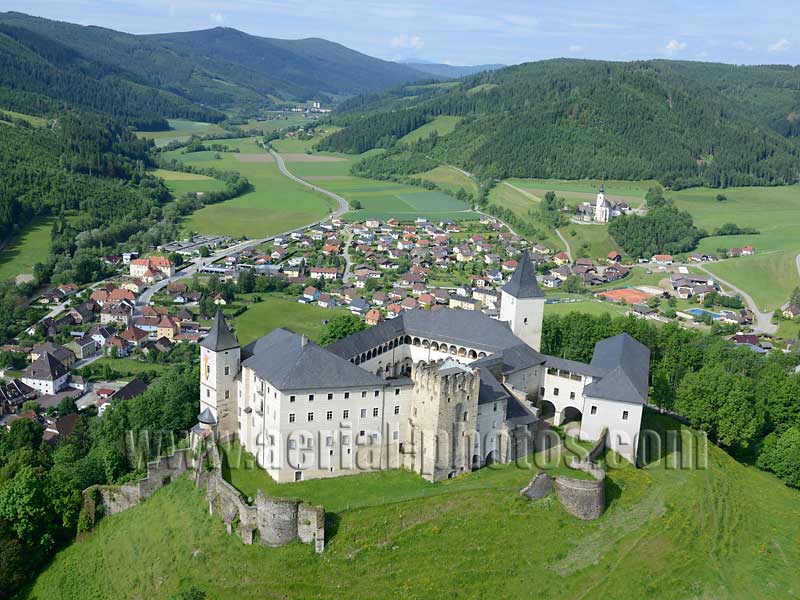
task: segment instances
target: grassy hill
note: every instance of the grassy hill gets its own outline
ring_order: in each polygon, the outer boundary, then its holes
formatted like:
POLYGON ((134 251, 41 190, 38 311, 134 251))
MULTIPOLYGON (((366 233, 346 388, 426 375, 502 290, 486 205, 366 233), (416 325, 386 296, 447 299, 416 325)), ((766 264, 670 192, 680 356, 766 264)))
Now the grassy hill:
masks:
MULTIPOLYGON (((378 90, 431 77, 409 67, 371 57, 323 39, 282 40, 252 36, 231 28, 151 35, 133 35, 99 27, 87 27, 9 12, 0 14, 0 60, 5 75, 0 82, 16 90, 48 95, 46 83, 65 78, 70 79, 59 91, 57 99, 81 106, 89 104, 93 96, 113 96, 113 86, 121 87, 112 104, 133 103, 131 97, 144 96, 140 102, 162 116, 192 118, 196 120, 219 120, 223 116, 198 104, 222 109, 245 106, 262 108, 272 104, 276 97, 281 101, 299 101, 378 90), (32 63, 29 67, 14 69, 23 59, 32 63), (87 92, 91 84, 98 90, 94 95, 87 92), (188 106, 193 107, 194 115, 189 114, 188 106), (168 110, 161 105, 175 104, 168 110)), ((112 103, 102 98, 103 105, 112 103)))
MULTIPOLYGON (((532 471, 504 465, 438 484, 430 484, 406 472, 389 472, 279 486, 297 496, 325 504, 329 516, 326 553, 316 557, 310 547, 296 543, 279 549, 244 546, 236 536, 228 536, 220 519, 209 515, 202 495, 186 478, 173 483, 133 510, 102 520, 92 535, 60 552, 24 598, 165 598, 194 584, 211 598, 443 598, 504 597, 637 599, 656 595, 660 598, 791 598, 800 595, 800 544, 800 492, 788 489, 768 474, 740 465, 716 447, 710 447, 708 469, 692 470, 665 469, 661 461, 642 469, 612 469, 608 481, 609 508, 599 521, 583 522, 568 515, 553 498, 530 503, 517 493, 530 477, 532 471)), ((673 422, 649 414, 646 425, 657 428, 677 427, 673 422)))

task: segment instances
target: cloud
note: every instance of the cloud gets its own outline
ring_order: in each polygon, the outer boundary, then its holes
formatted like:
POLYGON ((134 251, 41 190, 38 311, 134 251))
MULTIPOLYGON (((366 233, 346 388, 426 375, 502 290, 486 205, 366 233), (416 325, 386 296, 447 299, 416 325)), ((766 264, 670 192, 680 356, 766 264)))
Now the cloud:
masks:
POLYGON ((218 24, 222 23, 224 19, 224 15, 220 12, 213 12, 209 14, 209 18, 211 22, 218 24))
POLYGON ((771 53, 781 53, 787 51, 791 45, 789 41, 785 38, 780 38, 773 43, 768 45, 767 50, 771 53))
POLYGON ((583 49, 584 48, 580 45, 575 44, 577 45, 570 45, 568 49, 569 53, 578 53, 582 51, 583 49))
POLYGON ((418 35, 409 35, 401 34, 391 38, 390 43, 390 47, 397 49, 405 48, 416 49, 420 49, 425 45, 423 39, 418 35))
POLYGON ((687 47, 687 44, 676 39, 671 39, 666 45, 664 49, 667 54, 675 54, 683 50, 687 47))

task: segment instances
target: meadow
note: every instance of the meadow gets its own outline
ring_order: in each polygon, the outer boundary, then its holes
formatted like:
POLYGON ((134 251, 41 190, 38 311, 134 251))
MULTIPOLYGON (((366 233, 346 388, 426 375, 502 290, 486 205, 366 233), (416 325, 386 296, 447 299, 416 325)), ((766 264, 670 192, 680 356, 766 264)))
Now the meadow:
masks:
POLYGON ((156 169, 150 173, 164 180, 167 187, 173 195, 178 196, 188 193, 206 192, 223 190, 225 187, 225 182, 201 174, 187 173, 162 169, 156 169))
POLYGON ((318 341, 324 329, 324 321, 329 320, 338 315, 350 312, 345 308, 328 309, 313 305, 303 304, 287 298, 262 295, 262 301, 254 304, 249 304, 247 310, 235 319, 235 330, 242 346, 246 345, 279 327, 286 327, 298 333, 306 335, 313 340, 318 341))
POLYGON ((426 172, 419 174, 418 177, 434 183, 442 189, 448 190, 452 193, 457 193, 461 188, 477 197, 479 193, 478 185, 475 180, 456 169, 450 166, 443 165, 426 172))
POLYGON ((440 115, 418 128, 410 132, 398 140, 401 143, 411 144, 421 139, 427 138, 434 131, 440 136, 447 135, 453 131, 461 118, 456 116, 440 115))
POLYGON ((141 138, 149 138, 155 141, 156 146, 164 146, 173 141, 187 141, 192 135, 217 134, 221 134, 226 131, 216 124, 196 121, 177 119, 168 119, 170 129, 165 131, 135 131, 136 135, 141 138))
POLYGON ((263 120, 255 119, 249 119, 245 124, 237 126, 241 129, 246 131, 257 130, 263 133, 261 134, 298 125, 314 124, 314 120, 310 119, 299 113, 285 112, 271 112, 266 116, 270 117, 263 120))
POLYGON ((31 224, 27 226, 18 234, 11 237, 0 246, 0 281, 11 279, 22 274, 33 275, 33 267, 36 263, 45 261, 49 254, 51 231, 53 218, 36 218, 31 224))
POLYGON ((220 159, 216 158, 217 153, 210 151, 182 154, 180 150, 165 153, 167 157, 204 168, 212 168, 239 172, 249 180, 254 187, 253 191, 224 202, 206 206, 187 217, 183 224, 184 230, 212 234, 228 235, 237 238, 243 237, 259 238, 286 231, 321 219, 331 212, 333 204, 330 199, 290 180, 281 174, 269 155, 257 146, 254 138, 219 140, 222 144, 239 149, 240 153, 228 152, 220 153, 220 159), (262 157, 265 162, 247 162, 248 155, 262 157))
MULTIPOLYGON (((600 520, 585 522, 569 516, 552 496, 532 503, 518 493, 531 477, 531 469, 499 466, 433 485, 409 473, 397 471, 284 485, 293 494, 323 504, 327 510, 326 552, 316 556, 310 546, 296 543, 278 549, 243 545, 237 535, 228 535, 220 517, 209 515, 203 492, 184 477, 161 489, 141 505, 101 520, 94 532, 60 552, 23 598, 167 598, 194 585, 212 598, 403 598, 531 597, 533 589, 537 598, 612 598, 622 600, 656 597, 666 600, 693 598, 738 599, 790 598, 800 589, 800 544, 800 495, 768 474, 738 463, 711 445, 706 469, 667 469, 663 459, 641 469, 627 468, 610 470, 606 488, 608 509, 600 520)), ((665 418, 647 412, 644 426, 658 430, 681 427, 665 418)))
POLYGON ((0 122, 6 122, 2 120, 2 114, 5 114, 15 118, 24 120, 34 127, 42 127, 48 123, 48 119, 44 117, 40 117, 17 112, 5 109, 0 109, 0 122))

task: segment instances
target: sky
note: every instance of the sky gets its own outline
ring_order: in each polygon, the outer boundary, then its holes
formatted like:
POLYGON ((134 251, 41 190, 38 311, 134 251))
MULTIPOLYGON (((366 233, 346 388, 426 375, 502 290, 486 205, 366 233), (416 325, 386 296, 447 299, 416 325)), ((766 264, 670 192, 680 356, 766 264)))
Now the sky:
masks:
POLYGON ((155 33, 192 30, 223 26, 266 37, 290 38, 321 37, 376 57, 391 60, 421 60, 462 65, 497 63, 510 64, 556 57, 571 57, 616 60, 663 58, 749 64, 800 64, 800 0, 515 0, 431 0, 236 0, 0 0, 0 10, 11 10, 87 25, 97 25, 133 33, 155 33))

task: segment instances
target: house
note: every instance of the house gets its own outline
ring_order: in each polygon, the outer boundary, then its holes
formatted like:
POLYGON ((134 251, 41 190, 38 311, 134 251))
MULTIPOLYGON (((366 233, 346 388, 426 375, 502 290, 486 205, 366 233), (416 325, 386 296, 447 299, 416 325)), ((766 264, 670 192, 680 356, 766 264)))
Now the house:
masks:
POLYGON ((24 383, 19 379, 13 379, 5 383, 0 383, 0 417, 4 414, 12 413, 16 411, 17 407, 21 406, 25 401, 33 399, 38 395, 36 389, 24 383))
POLYGON ((386 293, 380 291, 374 293, 372 297, 372 301, 375 305, 382 306, 386 304, 388 298, 386 293))
POLYGON ((115 353, 119 357, 126 357, 129 353, 129 348, 127 342, 119 336, 115 335, 106 340, 103 347, 106 355, 111 356, 115 353))
POLYGON ((741 248, 741 255, 744 256, 750 256, 755 254, 755 250, 753 246, 747 245, 741 248))
POLYGON ((673 256, 668 254, 656 254, 651 257, 650 262, 656 264, 667 265, 671 265, 673 262, 673 256))
POLYGON ((570 262, 569 256, 564 252, 559 252, 554 256, 553 260, 555 264, 560 266, 563 265, 568 265, 570 262))
POLYGON ((379 310, 375 308, 373 308, 366 312, 365 319, 366 324, 372 326, 377 324, 382 321, 382 316, 379 310))
POLYGON ((759 342, 758 336, 754 334, 735 334, 730 339, 737 345, 745 345, 758 346, 759 342))
POLYGON ((160 256, 151 256, 146 258, 130 260, 130 277, 136 279, 141 279, 146 282, 155 277, 159 279, 166 277, 170 278, 174 276, 175 272, 174 264, 168 258, 160 256))
POLYGON ((107 304, 101 309, 100 322, 102 325, 115 324, 126 327, 130 325, 132 321, 132 315, 133 311, 132 306, 124 302, 113 304, 107 304))
POLYGON ((416 309, 419 305, 418 301, 414 298, 404 298, 400 304, 401 308, 406 311, 416 309))
POLYGON ((516 269, 518 265, 517 261, 513 260, 508 260, 501 263, 501 267, 502 271, 507 272, 512 272, 516 269))
POLYGON ((304 265, 302 263, 292 266, 284 266, 283 271, 284 275, 289 278, 298 278, 302 276, 304 272, 304 265))
POLYGON ((41 355, 30 365, 25 370, 21 379, 23 383, 43 394, 54 394, 58 392, 66 386, 70 374, 68 368, 49 353, 47 352, 41 355))
POLYGON ((149 334, 136 326, 131 325, 118 335, 132 347, 140 347, 146 340, 149 334))
POLYGON ((79 361, 95 355, 98 349, 98 345, 94 338, 90 335, 86 335, 67 344, 67 346, 79 361))
POLYGON ((619 252, 615 251, 612 251, 607 254, 607 261, 610 263, 617 263, 621 262, 622 256, 619 252))
POLYGON ((218 306, 227 305, 227 301, 223 294, 220 292, 215 295, 213 299, 213 303, 218 306))
POLYGON ((75 324, 81 325, 89 323, 94 320, 94 308, 96 306, 94 302, 89 301, 80 304, 77 306, 70 309, 69 314, 72 318, 75 324))
POLYGON ((304 290, 300 302, 311 303, 315 302, 319 298, 320 292, 316 287, 312 286, 307 286, 304 290))
POLYGON ((339 272, 338 268, 334 267, 310 267, 310 277, 315 279, 336 280, 339 276, 339 272))
POLYGON ((361 298, 353 298, 349 303, 349 308, 352 314, 363 315, 369 310, 370 306, 366 301, 361 298))
POLYGON ((325 308, 336 308, 337 304, 336 300, 328 293, 319 294, 317 301, 318 306, 325 308))
POLYGON ((146 284, 143 280, 139 279, 131 279, 124 282, 120 285, 121 288, 129 291, 137 295, 143 292, 146 288, 146 284))
POLYGON ((51 342, 46 342, 35 344, 29 353, 28 358, 31 362, 35 362, 44 355, 48 353, 65 366, 70 367, 75 363, 76 357, 74 353, 63 346, 58 345, 51 342))
POLYGON ((145 382, 138 378, 134 378, 113 394, 114 401, 129 400, 138 396, 145 392, 149 386, 145 382))
POLYGON ((174 341, 176 335, 180 332, 180 328, 174 318, 170 316, 163 316, 157 325, 156 338, 165 338, 171 341, 174 341))
POLYGON ((800 315, 800 307, 790 305, 785 308, 782 313, 785 319, 793 319, 800 315))
POLYGON ((562 279, 559 278, 552 275, 544 275, 541 281, 544 287, 553 289, 560 287, 563 283, 562 279))
POLYGON ((397 317, 404 311, 401 305, 397 303, 391 303, 387 308, 387 318, 392 319, 397 317))

